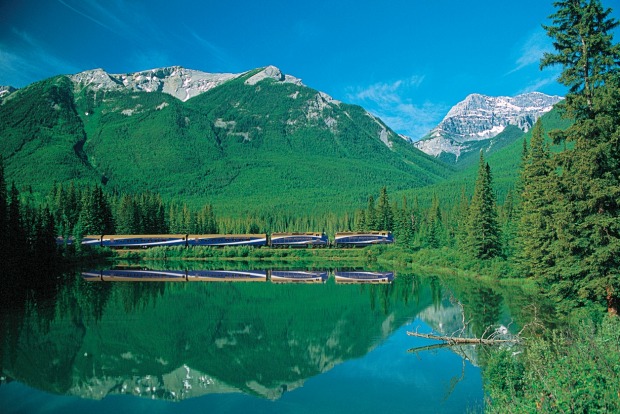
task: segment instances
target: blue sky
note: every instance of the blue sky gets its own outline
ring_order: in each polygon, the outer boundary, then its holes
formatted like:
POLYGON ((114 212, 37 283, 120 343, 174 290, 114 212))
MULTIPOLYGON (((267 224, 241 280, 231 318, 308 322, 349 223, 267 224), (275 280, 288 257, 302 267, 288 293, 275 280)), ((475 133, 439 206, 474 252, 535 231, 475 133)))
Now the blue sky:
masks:
MULTIPOLYGON (((69 74, 100 67, 111 73, 125 73, 173 65, 209 72, 241 72, 273 64, 286 73, 302 79, 305 84, 344 102, 359 104, 379 116, 395 130, 415 138, 421 137, 439 122, 451 107, 471 93, 511 96, 533 90, 562 95, 566 90, 555 81, 559 72, 554 69, 539 70, 539 60, 545 50, 551 50, 551 43, 541 27, 553 12, 552 0, 521 0, 514 2, 491 0, 462 1, 450 0, 386 0, 382 2, 365 0, 259 1, 80 0, 0 0, 0 84, 18 87, 59 74, 69 74)), ((603 5, 611 6, 611 0, 603 0, 603 5)))

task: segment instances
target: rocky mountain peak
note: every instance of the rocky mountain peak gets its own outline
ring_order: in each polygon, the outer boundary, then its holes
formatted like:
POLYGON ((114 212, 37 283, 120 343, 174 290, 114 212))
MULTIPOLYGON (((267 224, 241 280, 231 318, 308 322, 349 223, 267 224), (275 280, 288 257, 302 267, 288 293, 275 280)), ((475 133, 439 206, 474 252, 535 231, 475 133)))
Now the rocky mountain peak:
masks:
MULTIPOLYGON (((243 75, 245 73, 210 73, 184 68, 180 66, 170 66, 132 73, 120 74, 110 74, 100 68, 86 71, 69 76, 75 85, 76 89, 81 89, 87 87, 94 90, 126 90, 148 92, 157 91, 167 93, 182 101, 186 101, 191 98, 205 92, 230 80, 243 75)), ((270 78, 282 82, 302 85, 301 80, 289 75, 285 75, 281 70, 274 66, 267 66, 253 76, 246 80, 246 84, 253 85, 264 79, 270 78)))
POLYGON ((438 126, 431 131, 426 137, 414 144, 417 148, 430 155, 437 156, 444 152, 454 154, 458 158, 462 151, 466 151, 469 143, 493 138, 502 132, 509 125, 513 125, 526 132, 532 127, 538 118, 551 110, 556 103, 564 98, 557 96, 551 96, 537 92, 533 92, 511 97, 502 96, 494 97, 477 94, 471 94, 452 108, 438 126))
POLYGON ((292 83, 298 85, 303 85, 300 79, 294 77, 289 75, 284 74, 279 68, 270 65, 266 67, 262 70, 245 81, 245 85, 254 85, 262 80, 270 78, 280 82, 288 83, 292 83))
POLYGON ((229 80, 240 76, 240 74, 224 73, 214 74, 188 69, 178 66, 171 66, 132 73, 122 74, 109 74, 102 69, 91 70, 72 75, 70 77, 78 89, 86 87, 96 90, 128 90, 148 92, 158 91, 170 94, 183 101, 187 100, 211 89, 229 80))
POLYGON ((11 87, 13 86, 6 86, 0 85, 0 101, 1 103, 4 99, 17 90, 18 89, 11 87))

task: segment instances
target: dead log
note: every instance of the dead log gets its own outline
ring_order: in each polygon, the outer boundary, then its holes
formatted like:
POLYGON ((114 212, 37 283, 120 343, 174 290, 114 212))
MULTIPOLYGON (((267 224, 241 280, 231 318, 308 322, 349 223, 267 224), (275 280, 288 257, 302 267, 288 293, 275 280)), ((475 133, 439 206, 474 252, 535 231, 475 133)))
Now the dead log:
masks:
POLYGON ((507 343, 515 343, 520 342, 519 337, 508 339, 482 338, 469 338, 463 337, 445 336, 429 334, 424 334, 416 332, 412 332, 408 331, 406 335, 440 341, 450 345, 467 344, 478 344, 489 345, 507 343))

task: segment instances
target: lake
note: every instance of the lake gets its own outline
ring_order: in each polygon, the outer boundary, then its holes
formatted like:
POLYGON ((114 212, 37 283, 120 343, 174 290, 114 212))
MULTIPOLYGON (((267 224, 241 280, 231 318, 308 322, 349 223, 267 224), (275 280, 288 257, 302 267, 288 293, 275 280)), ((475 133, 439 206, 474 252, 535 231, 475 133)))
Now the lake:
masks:
POLYGON ((0 401, 4 413, 214 412, 223 413, 354 413, 375 412, 457 413, 479 411, 484 406, 480 365, 483 354, 475 346, 412 351, 416 348, 432 345, 432 341, 408 336, 406 331, 452 333, 462 327, 464 309, 479 309, 467 315, 469 334, 477 334, 487 325, 511 322, 503 297, 492 290, 478 286, 444 286, 439 278, 396 271, 389 281, 341 283, 330 269, 320 283, 274 283, 269 272, 264 280, 227 282, 181 278, 176 281, 111 281, 78 272, 57 277, 57 283, 33 292, 14 293, 10 305, 3 305, 2 370, 0 401))

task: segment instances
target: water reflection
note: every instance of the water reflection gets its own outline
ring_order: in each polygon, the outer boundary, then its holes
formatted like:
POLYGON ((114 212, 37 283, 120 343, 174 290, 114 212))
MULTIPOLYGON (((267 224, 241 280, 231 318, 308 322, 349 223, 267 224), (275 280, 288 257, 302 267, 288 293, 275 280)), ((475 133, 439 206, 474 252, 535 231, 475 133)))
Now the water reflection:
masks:
MULTIPOLYGON (((338 377, 338 387, 357 370, 364 370, 370 360, 378 360, 385 371, 363 378, 350 378, 351 384, 363 382, 370 388, 382 388, 388 378, 392 390, 442 372, 458 372, 447 379, 433 379, 435 392, 446 393, 448 382, 471 399, 473 383, 480 399, 479 374, 472 384, 461 365, 465 360, 480 364, 477 352, 446 351, 433 364, 447 364, 444 371, 424 368, 430 363, 417 357, 401 361, 407 349, 424 344, 406 336, 404 326, 414 322, 437 332, 450 333, 463 328, 463 320, 476 322, 469 325, 472 333, 485 322, 503 323, 510 318, 501 295, 494 291, 464 283, 447 286, 434 277, 425 277, 405 272, 377 272, 373 278, 385 277, 391 283, 367 283, 371 276, 360 278, 363 283, 345 284, 337 283, 338 270, 222 270, 214 269, 182 270, 166 269, 170 264, 161 264, 162 270, 130 268, 89 271, 57 278, 54 287, 46 286, 46 295, 25 294, 8 306, 3 301, 1 357, 3 376, 51 393, 97 399, 119 394, 178 401, 209 395, 253 396, 277 401, 308 383, 316 393, 331 393, 317 385, 338 377), (192 281, 240 281, 244 278, 264 283, 186 283, 192 281), (138 283, 101 283, 109 280, 134 281, 138 283), (390 352, 382 351, 388 343, 390 352), (165 283, 142 283, 153 280, 165 283)), ((412 397, 406 391, 401 397, 393 396, 393 402, 425 397, 431 391, 412 397)), ((359 391, 351 390, 351 394, 341 395, 342 401, 359 397, 359 391)), ((314 396, 302 404, 312 404, 314 396)))
POLYGON ((144 268, 119 267, 117 268, 85 271, 81 273, 83 279, 89 281, 126 282, 182 282, 191 281, 214 282, 231 282, 270 281, 274 283, 325 283, 332 274, 335 279, 336 283, 375 284, 384 284, 391 283, 394 279, 394 272, 365 271, 361 270, 336 270, 332 273, 326 270, 209 270, 156 270, 144 268))
POLYGON ((10 377, 38 388, 57 393, 100 399, 111 394, 129 394, 175 400, 211 393, 236 392, 276 399, 286 390, 295 390, 307 380, 349 359, 362 357, 420 310, 430 305, 423 287, 412 289, 413 275, 405 275, 395 283, 383 285, 343 286, 322 282, 328 278, 325 271, 162 271, 142 269, 111 269, 102 271, 88 271, 64 281, 55 300, 26 309, 11 333, 14 343, 4 349, 3 372, 10 377), (266 280, 268 274, 272 282, 306 280, 321 280, 320 284, 240 283, 186 283, 195 280, 213 281, 266 280), (176 283, 96 283, 103 281, 172 281, 176 283), (49 309, 50 320, 41 321, 41 309, 49 309))

